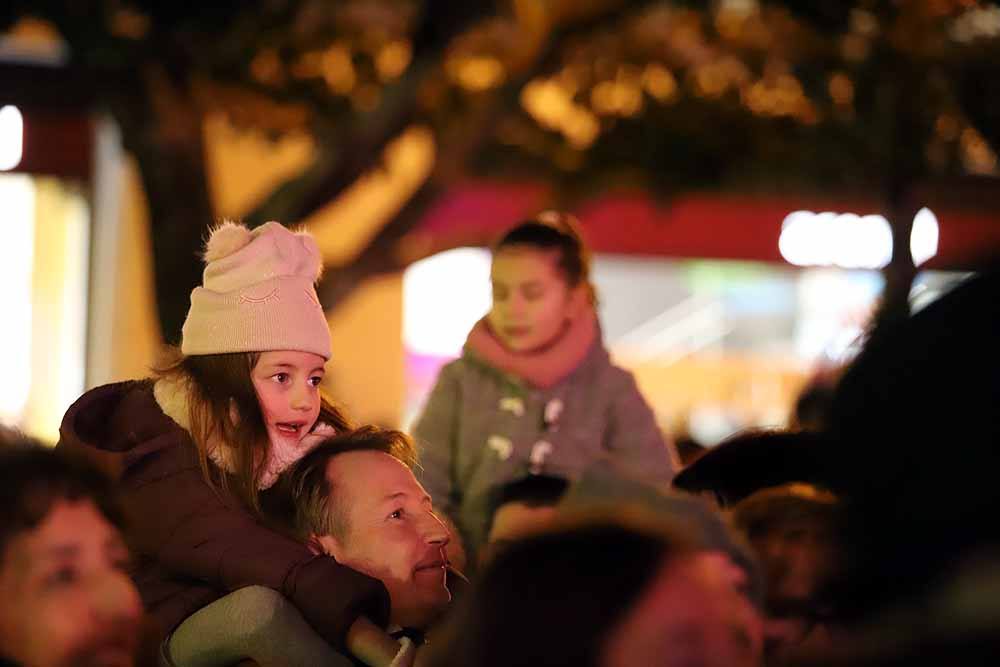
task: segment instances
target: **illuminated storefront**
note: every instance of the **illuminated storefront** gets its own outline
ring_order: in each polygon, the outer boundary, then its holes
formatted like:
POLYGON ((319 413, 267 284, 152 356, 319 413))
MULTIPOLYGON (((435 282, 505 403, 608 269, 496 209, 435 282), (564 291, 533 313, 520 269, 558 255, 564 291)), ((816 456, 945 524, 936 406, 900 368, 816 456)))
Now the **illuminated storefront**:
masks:
MULTIPOLYGON (((892 235, 885 218, 874 214, 833 213, 834 207, 797 208, 779 201, 727 204, 724 198, 678 203, 679 216, 663 224, 642 213, 644 204, 618 202, 621 219, 615 220, 613 204, 583 210, 584 231, 596 249, 594 278, 600 299, 600 316, 606 343, 618 362, 634 372, 663 429, 711 444, 742 427, 786 425, 792 405, 803 387, 818 376, 831 375, 857 350, 885 283, 880 270, 892 257, 892 235)), ((442 364, 459 355, 468 330, 490 308, 489 252, 481 247, 445 251, 412 266, 404 276, 404 333, 406 389, 404 424, 417 414, 442 364)), ((936 214, 923 208, 914 221, 910 249, 918 266, 936 256, 940 234, 936 214)), ((916 305, 927 302, 962 276, 955 272, 923 271, 913 286, 916 305)), ((444 235, 447 225, 437 221, 436 233, 444 235)))
POLYGON ((85 389, 91 222, 89 198, 89 125, 78 117, 63 117, 6 105, 0 108, 0 201, 4 202, 3 242, 0 246, 0 279, 6 286, 6 320, 0 330, 0 373, 5 379, 0 385, 0 420, 52 443, 58 437, 58 426, 65 409, 85 389), (59 152, 49 152, 60 135, 83 132, 84 140, 61 144, 59 152))

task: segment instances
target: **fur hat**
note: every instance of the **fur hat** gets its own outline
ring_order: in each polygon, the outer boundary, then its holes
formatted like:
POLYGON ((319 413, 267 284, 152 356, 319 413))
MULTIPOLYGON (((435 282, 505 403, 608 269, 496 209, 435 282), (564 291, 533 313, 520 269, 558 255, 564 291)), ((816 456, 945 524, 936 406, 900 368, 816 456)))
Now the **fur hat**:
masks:
POLYGON ((328 360, 331 355, 330 337, 326 318, 317 296, 314 285, 321 272, 321 259, 315 240, 305 232, 295 233, 276 222, 269 222, 252 230, 240 224, 226 222, 213 230, 206 246, 203 285, 194 289, 191 295, 191 306, 182 330, 182 354, 189 355, 290 350, 314 353, 328 360))

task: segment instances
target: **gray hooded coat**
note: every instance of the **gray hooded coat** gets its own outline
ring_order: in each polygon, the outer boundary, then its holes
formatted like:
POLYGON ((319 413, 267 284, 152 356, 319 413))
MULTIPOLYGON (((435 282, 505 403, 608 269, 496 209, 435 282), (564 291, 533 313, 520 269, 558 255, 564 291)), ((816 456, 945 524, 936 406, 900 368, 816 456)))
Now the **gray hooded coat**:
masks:
POLYGON ((543 389, 489 363, 467 343, 462 357, 444 366, 413 432, 421 449, 421 480, 437 506, 455 521, 469 550, 473 552, 485 541, 492 491, 525 475, 542 473, 574 480, 596 463, 608 459, 636 478, 666 487, 676 470, 675 458, 630 372, 613 365, 598 333, 585 349, 585 355, 561 380, 543 389))

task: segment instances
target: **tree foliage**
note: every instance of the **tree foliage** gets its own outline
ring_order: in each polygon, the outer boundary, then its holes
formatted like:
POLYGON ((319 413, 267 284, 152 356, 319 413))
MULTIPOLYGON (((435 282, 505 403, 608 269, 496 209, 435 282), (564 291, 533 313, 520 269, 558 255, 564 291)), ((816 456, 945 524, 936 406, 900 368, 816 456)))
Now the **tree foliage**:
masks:
POLYGON ((642 188, 659 197, 691 188, 738 188, 744 190, 872 190, 883 193, 890 208, 905 209, 904 192, 916 180, 995 172, 999 134, 1000 6, 976 0, 771 0, 738 0, 655 2, 636 0, 506 0, 495 4, 454 0, 231 0, 203 5, 107 0, 100 2, 15 2, 0 11, 0 29, 31 16, 51 24, 65 42, 69 66, 120 125, 125 146, 137 159, 151 211, 160 320, 167 340, 176 339, 187 307, 186 290, 199 281, 199 265, 193 259, 208 224, 216 218, 204 163, 203 126, 208 117, 222 113, 234 127, 276 136, 304 131, 314 139, 313 161, 246 212, 248 222, 303 220, 380 163, 385 145, 412 124, 432 129, 438 158, 426 182, 350 265, 329 268, 320 294, 331 308, 364 277, 401 266, 399 247, 431 204, 455 182, 470 177, 532 179, 553 184, 562 204, 619 185, 642 188))

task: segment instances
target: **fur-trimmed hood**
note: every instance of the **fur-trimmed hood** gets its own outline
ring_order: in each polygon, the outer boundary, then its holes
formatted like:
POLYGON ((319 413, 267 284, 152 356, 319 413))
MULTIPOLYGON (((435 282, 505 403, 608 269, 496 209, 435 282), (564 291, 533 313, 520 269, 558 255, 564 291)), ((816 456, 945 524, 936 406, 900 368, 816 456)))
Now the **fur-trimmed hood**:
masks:
MULTIPOLYGON (((184 382, 165 379, 130 381, 101 386, 85 393, 67 411, 60 428, 60 446, 74 453, 81 454, 117 477, 123 469, 139 465, 148 457, 176 444, 179 440, 191 442, 190 455, 192 461, 197 461, 195 446, 190 436, 189 405, 189 391, 184 382)), ((320 443, 336 433, 332 426, 319 421, 311 433, 305 436, 295 456, 286 460, 273 460, 258 484, 258 488, 263 490, 271 487, 281 473, 320 443)), ((222 470, 232 473, 234 468, 225 446, 221 444, 209 447, 208 458, 222 470)))
MULTIPOLYGON (((184 380, 165 377, 156 381, 153 387, 154 398, 164 414, 190 433, 190 388, 184 380)), ((258 489, 265 490, 274 485, 281 473, 293 465, 324 440, 336 434, 336 430, 331 426, 323 422, 317 422, 311 432, 304 436, 299 443, 299 448, 289 457, 280 458, 276 455, 277 447, 272 448, 272 457, 261 478, 258 483, 258 489)), ((207 454, 209 459, 221 469, 231 474, 235 471, 230 447, 226 443, 218 442, 209 442, 207 454)))
MULTIPOLYGON (((149 457, 169 448, 175 448, 179 441, 190 441, 187 431, 165 415, 156 402, 152 392, 153 380, 141 380, 116 383, 100 386, 85 393, 68 409, 61 424, 59 447, 93 461, 116 477, 125 469, 138 468, 149 457)), ((190 453, 196 466, 193 446, 190 453)), ((150 470, 143 470, 144 474, 154 474, 150 470)))

